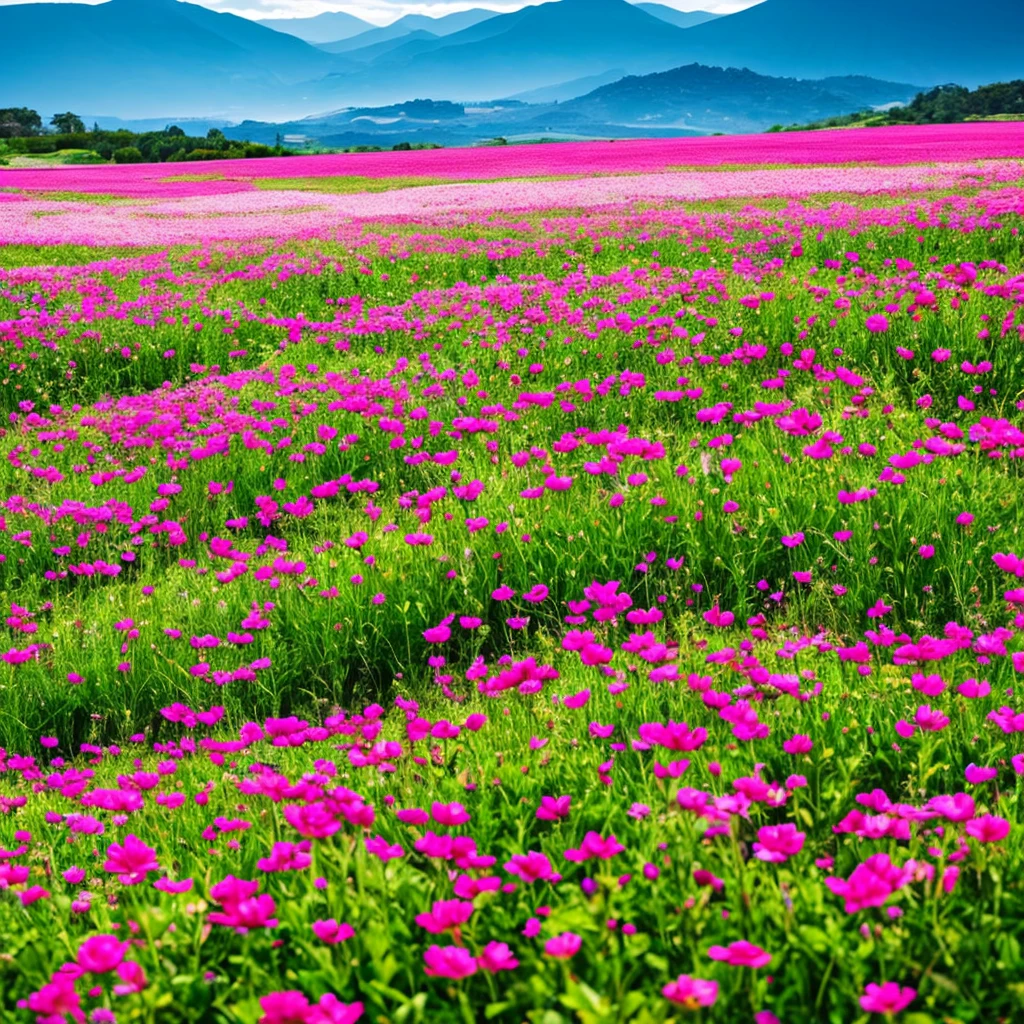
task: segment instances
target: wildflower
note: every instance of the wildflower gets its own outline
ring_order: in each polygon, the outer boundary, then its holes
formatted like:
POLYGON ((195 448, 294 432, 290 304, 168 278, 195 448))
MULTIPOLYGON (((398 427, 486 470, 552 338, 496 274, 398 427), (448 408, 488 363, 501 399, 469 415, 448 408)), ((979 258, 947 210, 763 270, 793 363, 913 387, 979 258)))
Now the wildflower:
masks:
POLYGON ((694 978, 688 975, 680 975, 676 980, 663 987, 662 994, 669 1001, 687 1010, 695 1011, 703 1007, 711 1007, 717 999, 718 993, 718 982, 694 978))
POLYGON ((98 974, 114 971, 123 960, 129 947, 128 943, 120 941, 114 935, 102 934, 89 937, 78 947, 77 964, 85 971, 98 974))
POLYGON ((721 961, 733 966, 743 966, 756 969, 767 966, 771 962, 772 956, 761 948, 745 940, 741 940, 732 943, 727 947, 716 945, 711 946, 707 953, 711 959, 721 961))
POLYGON ((896 982, 886 982, 880 985, 876 983, 870 983, 865 986, 865 993, 860 999, 860 1005, 865 1012, 889 1015, 893 1015, 902 1011, 916 998, 917 993, 915 989, 908 987, 901 988, 896 982))
POLYGON ((468 977, 476 973, 478 965, 475 959, 463 948, 457 946, 441 947, 433 944, 424 954, 425 972, 428 976, 457 980, 468 977))
POLYGON ((123 885, 134 885, 144 881, 148 872, 160 870, 156 857, 156 851, 145 844, 133 834, 127 834, 123 844, 113 843, 107 848, 103 869, 109 873, 117 874, 123 885))
POLYGON ((545 942, 544 953, 553 959, 564 960, 571 959, 580 949, 582 945, 582 939, 579 935, 569 932, 565 932, 545 942))

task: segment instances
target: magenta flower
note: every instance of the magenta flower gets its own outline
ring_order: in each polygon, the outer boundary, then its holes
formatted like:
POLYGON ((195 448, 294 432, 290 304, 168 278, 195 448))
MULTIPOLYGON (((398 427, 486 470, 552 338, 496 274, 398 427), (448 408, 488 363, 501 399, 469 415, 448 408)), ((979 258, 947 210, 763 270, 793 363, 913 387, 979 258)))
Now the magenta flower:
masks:
POLYGON ((880 985, 875 983, 866 984, 865 993, 860 999, 860 1005, 866 1012, 879 1014, 894 1015, 906 1008, 916 997, 917 993, 915 989, 908 987, 901 988, 896 982, 886 982, 880 985))
POLYGON ((557 821, 568 817, 571 809, 571 796, 567 795, 555 798, 551 796, 542 796, 540 805, 536 812, 536 816, 539 820, 548 821, 557 821))
POLYGON ((123 885, 134 885, 143 882, 148 873, 159 869, 155 850, 149 847, 133 834, 127 834, 123 844, 113 843, 107 848, 103 870, 118 875, 123 885))
POLYGON ((711 959, 727 963, 732 966, 742 966, 755 969, 765 967, 771 962, 772 956, 760 947, 745 940, 732 942, 727 948, 720 945, 713 945, 708 951, 708 955, 711 959))
POLYGON ((1001 841, 1009 835, 1010 829, 1010 821, 1000 817, 988 814, 969 820, 964 828, 967 834, 982 843, 991 843, 1001 841))
POLYGON ((544 953, 551 958, 561 960, 569 960, 579 951, 582 945, 582 938, 577 934, 570 932, 565 932, 548 940, 545 944, 544 953))
POLYGON ((435 902, 430 912, 418 914, 415 919, 416 924, 433 934, 442 934, 448 931, 457 932, 460 927, 468 921, 474 912, 474 908, 471 902, 456 899, 435 902))
POLYGON ((788 823, 776 826, 764 826, 758 830, 758 842, 753 844, 756 859, 770 863, 782 863, 802 850, 807 834, 798 831, 794 825, 788 823))
POLYGON ((438 802, 433 802, 431 808, 431 814, 435 821, 444 826, 451 827, 457 827, 470 822, 470 815, 461 803, 455 802, 448 804, 442 804, 438 802))
POLYGON ((492 973, 513 970, 519 966, 519 962, 513 955, 507 944, 501 942, 493 941, 488 943, 477 959, 478 966, 483 970, 492 973))
POLYGON ((663 987, 662 994, 669 1001, 687 1010, 696 1010, 713 1005, 717 999, 718 993, 718 982, 694 978, 688 975, 680 975, 676 980, 663 987))
POLYGON ((456 946, 441 947, 433 944, 424 954, 425 972, 428 976, 457 980, 468 977, 476 973, 478 966, 477 962, 464 948, 456 946))
POLYGON ((328 945, 337 945, 355 936, 355 930, 347 923, 338 923, 335 919, 331 919, 315 921, 312 925, 312 929, 317 938, 328 945))
POLYGON ((90 936, 79 947, 77 958, 78 965, 82 970, 97 974, 107 973, 116 969, 122 962, 129 948, 129 943, 118 940, 116 936, 108 934, 90 936))

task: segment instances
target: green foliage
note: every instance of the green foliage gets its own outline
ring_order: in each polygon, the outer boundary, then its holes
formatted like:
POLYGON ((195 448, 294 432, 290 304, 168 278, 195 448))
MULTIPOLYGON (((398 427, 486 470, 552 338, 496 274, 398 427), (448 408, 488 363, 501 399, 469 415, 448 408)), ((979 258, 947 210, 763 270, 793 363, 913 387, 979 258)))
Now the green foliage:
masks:
MULTIPOLYGON (((102 130, 96 126, 88 133, 81 121, 73 115, 57 115, 61 120, 61 129, 55 134, 34 134, 19 132, 5 141, 11 155, 41 156, 69 149, 87 150, 96 154, 104 161, 112 160, 116 150, 131 148, 141 153, 144 162, 171 162, 184 160, 239 159, 291 155, 289 150, 226 137, 220 129, 212 129, 203 137, 188 137, 181 128, 173 125, 156 132, 135 133, 124 129, 102 130)), ((0 138, 3 138, 3 114, 12 112, 0 111, 0 138)))
POLYGON ((115 163, 120 164, 127 164, 142 163, 144 160, 143 154, 135 147, 130 146, 119 148, 113 152, 112 157, 115 163))
POLYGON ((38 112, 27 108, 0 108, 0 138, 12 138, 36 135, 42 132, 42 120, 38 112))
POLYGON ((942 124, 991 119, 1024 121, 1024 80, 1014 80, 1010 82, 990 84, 971 90, 959 85, 943 85, 918 94, 907 107, 895 107, 883 112, 867 110, 830 118, 804 125, 772 126, 768 132, 848 127, 867 127, 900 124, 942 124))
POLYGON ((83 134, 86 130, 85 125, 81 118, 71 112, 54 114, 50 122, 50 126, 54 128, 57 133, 66 135, 77 134, 83 134))

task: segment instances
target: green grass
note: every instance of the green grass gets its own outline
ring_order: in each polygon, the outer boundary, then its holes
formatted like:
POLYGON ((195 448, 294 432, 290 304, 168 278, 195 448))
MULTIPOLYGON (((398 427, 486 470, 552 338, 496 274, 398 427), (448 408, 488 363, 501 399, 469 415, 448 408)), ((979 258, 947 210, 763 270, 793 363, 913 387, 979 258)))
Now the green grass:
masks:
POLYGON ((895 981, 919 993, 899 1024, 991 1024, 1024 1019, 1024 780, 1011 765, 1024 746, 987 717, 1002 704, 1022 708, 1011 658, 962 648, 928 667, 950 685, 931 699, 912 687, 916 666, 892 664, 896 642, 872 647, 866 676, 834 654, 883 624, 866 613, 881 598, 895 634, 942 636, 951 621, 1019 650, 1018 627, 1002 594, 1017 581, 992 563, 995 551, 1021 551, 1021 460, 989 457, 974 443, 907 470, 904 484, 878 481, 888 460, 950 425, 966 431, 984 415, 1021 424, 1024 354, 1015 335, 993 336, 1017 310, 1024 218, 1011 211, 973 231, 948 226, 939 207, 908 231, 885 215, 852 231, 776 198, 696 207, 710 216, 676 223, 675 212, 583 217, 544 231, 555 210, 516 217, 520 225, 365 225, 363 241, 310 240, 281 251, 266 243, 169 250, 0 247, 0 266, 26 270, 0 283, 0 344, 4 436, 0 437, 2 650, 45 644, 36 659, 0 666, 0 797, 0 845, 30 876, 0 891, 0 1005, 11 1017, 93 934, 126 934, 149 982, 143 992, 115 997, 111 973, 78 984, 86 1005, 140 1024, 257 1024, 261 998, 281 989, 360 1002, 376 1024, 682 1024, 746 1024, 768 1009, 784 1024, 869 1024, 858 1003, 868 982, 895 981), (959 850, 965 822, 907 819, 909 838, 865 838, 834 829, 876 788, 903 806, 962 791, 1013 826, 1007 840, 959 850), (414 918, 455 895, 456 877, 514 879, 503 866, 530 849, 543 853, 562 877, 471 896, 473 916, 459 931, 432 936, 414 918), (352 810, 348 789, 374 812, 311 844, 309 867, 273 873, 257 867, 277 843, 302 840, 286 815, 305 802, 352 810), (928 866, 881 906, 850 913, 826 884, 878 853, 928 866), (259 881, 279 923, 242 934, 210 921, 214 886, 228 875, 259 881), (102 865, 130 831, 153 848, 163 873, 195 883, 183 896, 119 883, 102 865), (450 981, 424 975, 429 946, 461 944, 476 956, 489 941, 509 943, 517 970, 450 981), (593 580, 619 580, 635 609, 663 609, 661 622, 564 621, 593 580), (482 696, 466 673, 480 655, 492 676, 529 656, 559 672, 539 690, 482 696), (234 740, 245 725, 292 714, 317 727, 293 745, 260 740, 224 753, 191 745, 203 737, 234 740), (257 497, 288 501, 346 475, 379 488, 320 499, 311 515, 256 523, 257 497), (691 787, 722 801, 761 778, 786 801, 758 799, 715 822, 682 809, 677 792, 691 787), (664 458, 625 455, 614 476, 587 470, 608 452, 589 432, 622 429, 664 450, 664 458), (495 864, 458 867, 415 849, 427 830, 470 837, 495 864), (743 740, 703 695, 702 675, 733 704, 748 698, 769 735, 743 740), (699 1013, 667 1002, 661 989, 682 973, 719 982, 716 1006, 699 1013), (785 822, 806 834, 802 850, 778 865, 752 856, 761 827, 785 822), (709 734, 691 750, 636 747, 643 724, 685 721, 709 734), (823 418, 812 436, 790 436, 765 416, 736 415, 785 398, 823 418), (679 680, 655 683, 629 635, 650 632, 674 651, 679 680), (402 824, 394 811, 437 803, 463 802, 471 817, 464 827, 402 824), (768 950, 772 965, 757 971, 711 961, 708 948, 742 939, 768 950), (569 628, 589 629, 612 652, 609 676, 562 645, 569 628), (592 830, 623 842, 615 858, 578 864, 564 857, 592 830), (161 715, 174 702, 226 711, 215 728, 186 729, 161 715), (894 728, 928 702, 951 719, 943 730, 904 736, 894 728), (80 802, 96 789, 143 794, 143 807, 120 814, 80 802), (408 725, 466 722, 470 713, 488 716, 481 731, 413 739, 408 725), (422 634, 449 615, 476 615, 483 624, 431 645, 422 634), (544 941, 566 931, 581 936, 582 950, 565 965, 543 955, 544 941), (316 940, 311 923, 333 917, 356 930, 340 947, 316 940), (122 566, 118 577, 45 574, 96 559, 122 566), (815 460, 803 448, 829 430, 853 451, 815 460), (244 644, 228 641, 255 603, 269 623, 244 644), (572 795, 567 821, 538 820, 542 797, 572 795), (806 701, 780 694, 756 672, 797 677, 806 701), (211 552, 219 536, 248 556, 237 579, 216 578, 240 558, 211 552), (909 287, 934 285, 936 307, 907 314, 909 287), (522 496, 550 473, 572 475, 572 490, 522 496), (377 833, 405 853, 384 865, 364 844, 377 833), (258 791, 268 772, 297 787, 282 802, 258 791), (886 334, 867 333, 866 316, 899 301, 886 334), (955 690, 967 678, 989 679, 991 696, 969 699, 955 690), (218 685, 213 674, 260 661, 251 678, 218 685), (387 709, 380 732, 356 715, 376 700, 387 709), (736 614, 732 628, 714 628, 703 616, 716 605, 736 614), (814 740, 809 754, 788 755, 781 744, 796 733, 814 740), (966 786, 969 764, 996 768, 994 781, 966 786), (685 775, 660 779, 653 765, 687 759, 685 775), (979 285, 954 284, 952 266, 974 265, 979 285), (406 444, 393 448, 386 419, 404 419, 406 444), (868 502, 838 504, 838 492, 872 487, 868 502), (696 387, 700 396, 668 403, 655 392, 696 387), (696 417, 719 401, 733 404, 715 424, 696 417), (252 375, 203 383, 209 366, 252 375), (476 479, 485 487, 472 502, 451 490, 476 479), (27 884, 45 887, 51 896, 22 907, 27 884), (15 605, 31 613, 36 632, 20 633, 15 605), (435 492, 428 522, 415 515, 419 497, 435 492), (304 569, 260 574, 278 556, 304 569), (574 711, 560 699, 587 689, 590 701, 574 711), (540 583, 551 592, 535 605, 520 596, 540 583), (432 534, 430 548, 404 543, 413 530, 432 534), (720 461, 730 454, 743 462, 729 482, 720 461), (454 464, 412 458, 456 449, 454 464), (980 377, 959 368, 984 359, 994 365, 980 377), (693 869, 711 871, 722 888, 699 884, 693 869), (861 387, 842 382, 839 366, 862 375, 861 387), (183 794, 180 808, 156 802, 156 794, 183 794), (359 551, 343 544, 359 530, 369 535, 359 551), (151 527, 174 523, 183 543, 151 527), (477 432, 462 416, 495 421, 477 432), (555 395, 543 408, 523 393, 555 395), (212 633, 216 649, 189 643, 212 633))

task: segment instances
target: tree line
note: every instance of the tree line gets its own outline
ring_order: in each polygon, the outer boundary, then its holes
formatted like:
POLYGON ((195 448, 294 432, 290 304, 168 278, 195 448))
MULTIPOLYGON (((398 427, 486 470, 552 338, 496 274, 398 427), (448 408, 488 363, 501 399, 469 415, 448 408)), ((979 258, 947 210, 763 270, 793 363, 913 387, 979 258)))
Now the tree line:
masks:
POLYGON ((953 84, 939 86, 918 94, 908 105, 893 107, 885 111, 869 110, 856 112, 800 126, 773 126, 769 131, 773 132, 835 127, 857 124, 872 126, 908 124, 944 124, 1003 117, 1009 119, 1016 117, 1024 122, 1024 80, 1015 80, 1005 83, 997 83, 981 86, 973 90, 953 84))
POLYGON ((44 127, 42 117, 34 109, 0 107, 0 146, 10 155, 43 155, 64 150, 82 150, 75 162, 85 163, 114 161, 120 163, 191 161, 288 155, 290 151, 279 144, 274 146, 227 138, 221 129, 212 128, 203 136, 190 136, 178 125, 170 125, 159 131, 133 132, 125 129, 103 130, 96 124, 89 130, 79 115, 69 112, 54 114, 48 127, 44 127))

